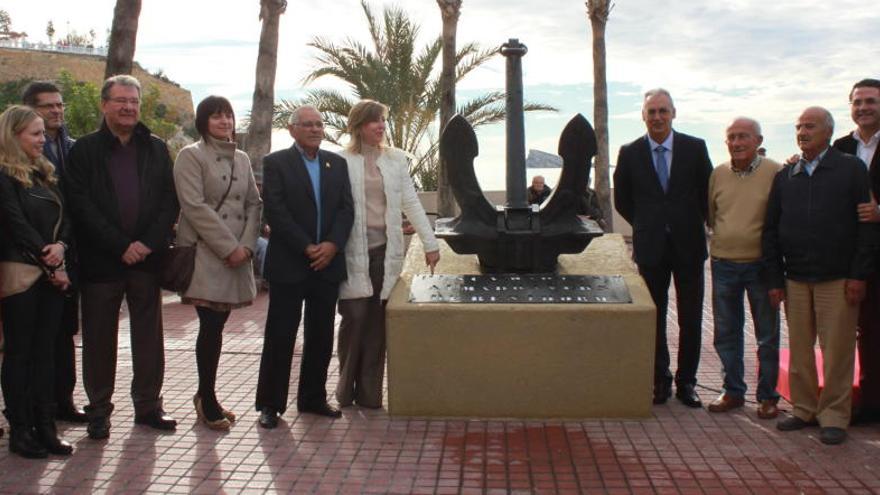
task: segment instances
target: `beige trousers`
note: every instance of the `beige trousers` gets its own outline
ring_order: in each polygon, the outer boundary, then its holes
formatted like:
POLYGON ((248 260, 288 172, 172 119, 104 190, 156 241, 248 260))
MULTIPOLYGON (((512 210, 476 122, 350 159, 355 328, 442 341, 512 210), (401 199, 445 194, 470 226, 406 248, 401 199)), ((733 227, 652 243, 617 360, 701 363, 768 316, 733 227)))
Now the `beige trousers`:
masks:
POLYGON ((822 427, 846 428, 850 422, 858 310, 858 305, 848 305, 845 299, 845 279, 824 282, 810 283, 787 280, 785 309, 788 321, 790 354, 789 379, 794 415, 805 421, 817 420, 822 427), (817 338, 823 355, 823 368, 824 386, 820 394, 814 354, 814 348, 817 338))

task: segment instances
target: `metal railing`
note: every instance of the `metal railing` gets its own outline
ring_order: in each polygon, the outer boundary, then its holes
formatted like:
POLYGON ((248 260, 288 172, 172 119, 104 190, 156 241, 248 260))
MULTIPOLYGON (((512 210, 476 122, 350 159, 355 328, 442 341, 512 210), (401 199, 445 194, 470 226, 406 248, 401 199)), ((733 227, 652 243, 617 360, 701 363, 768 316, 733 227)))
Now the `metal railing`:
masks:
POLYGON ((0 40, 0 47, 5 48, 54 52, 78 54, 91 55, 106 56, 108 49, 104 46, 97 47, 91 46, 79 46, 55 44, 51 44, 42 42, 34 43, 19 39, 8 39, 4 40, 0 40))

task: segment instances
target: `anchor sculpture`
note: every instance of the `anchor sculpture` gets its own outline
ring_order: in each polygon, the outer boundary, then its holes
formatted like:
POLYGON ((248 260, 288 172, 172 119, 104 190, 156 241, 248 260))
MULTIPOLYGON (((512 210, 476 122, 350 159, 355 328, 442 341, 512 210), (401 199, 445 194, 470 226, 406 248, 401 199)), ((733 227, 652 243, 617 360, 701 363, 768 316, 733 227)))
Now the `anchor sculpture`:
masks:
POLYGON ((595 221, 577 215, 578 203, 586 189, 592 159, 597 150, 594 129, 580 113, 570 120, 561 134, 558 151, 563 160, 562 172, 556 188, 543 207, 527 204, 523 103, 522 60, 528 49, 516 39, 511 39, 499 50, 506 59, 506 140, 506 205, 493 206, 484 196, 475 175, 473 162, 478 153, 478 143, 472 127, 461 115, 453 117, 442 132, 440 146, 447 167, 448 181, 462 212, 457 217, 437 219, 435 228, 436 236, 445 240, 457 254, 477 254, 483 273, 541 273, 556 272, 558 255, 581 253, 593 239, 604 233, 595 221))

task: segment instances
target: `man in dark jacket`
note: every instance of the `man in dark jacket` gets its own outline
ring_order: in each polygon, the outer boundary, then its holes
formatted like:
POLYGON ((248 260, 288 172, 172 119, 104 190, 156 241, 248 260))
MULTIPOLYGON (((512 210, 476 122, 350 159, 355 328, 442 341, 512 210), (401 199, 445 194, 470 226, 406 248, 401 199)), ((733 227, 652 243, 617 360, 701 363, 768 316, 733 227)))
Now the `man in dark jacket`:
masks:
MULTIPOLYGON (((55 367, 54 394, 56 405, 55 417, 59 420, 80 423, 87 422, 87 415, 73 404, 73 393, 76 381, 75 349, 73 336, 77 333, 79 326, 79 299, 78 288, 72 284, 65 296, 61 327, 57 333, 55 345, 55 367)), ((46 141, 42 152, 53 164, 63 192, 65 179, 65 167, 69 159, 69 151, 75 141, 68 136, 64 121, 64 104, 60 90, 55 84, 45 81, 36 81, 27 85, 22 95, 22 102, 33 108, 44 120, 46 141)), ((72 282, 76 283, 76 271, 74 251, 67 252, 67 270, 72 282)))
POLYGON ((666 328, 669 286, 673 277, 676 291, 679 329, 679 351, 675 376, 676 398, 689 407, 701 407, 702 403, 696 391, 696 376, 700 357, 704 284, 704 263, 707 256, 705 225, 708 203, 707 195, 709 178, 713 170, 705 142, 701 139, 673 131, 672 122, 676 115, 674 104, 668 91, 659 88, 646 92, 641 115, 648 133, 621 147, 614 176, 614 200, 617 211, 632 225, 634 259, 656 306, 656 335, 653 404, 664 404, 670 396, 673 377, 670 371, 670 357, 667 345, 666 328))
POLYGON ((864 165, 856 158, 829 147, 834 125, 832 115, 824 108, 810 107, 803 112, 797 121, 797 141, 802 153, 798 162, 788 165, 776 175, 770 194, 762 238, 763 254, 771 304, 776 307, 784 300, 786 304, 790 346, 789 380, 794 413, 776 424, 780 431, 793 431, 818 423, 821 427, 820 441, 829 445, 844 442, 850 418, 858 306, 865 293, 865 279, 873 271, 876 226, 859 221, 858 205, 869 201, 868 179, 864 165), (814 351, 817 336, 823 351, 824 388, 819 392, 814 351))
POLYGON ((298 411, 336 418, 341 416, 340 411, 326 402, 327 372, 332 353, 335 310, 340 284, 347 276, 344 251, 354 220, 354 208, 346 161, 340 155, 318 149, 325 133, 322 117, 313 106, 301 106, 291 114, 289 129, 295 141, 293 147, 269 154, 264 158, 263 193, 265 217, 271 228, 266 264, 270 288, 270 295, 255 406, 260 413, 259 424, 264 428, 276 428, 279 414, 286 410, 293 352, 297 329, 305 306, 304 343, 297 396, 298 411))
POLYGON ((132 394, 135 410, 135 423, 172 431, 177 423, 163 412, 161 394, 164 371, 164 352, 158 253, 168 245, 179 210, 173 183, 172 162, 166 145, 139 121, 141 92, 139 82, 131 76, 120 75, 106 79, 101 92, 104 120, 100 129, 79 139, 71 149, 67 175, 67 194, 76 229, 82 284, 83 381, 90 403, 86 408, 89 419, 88 433, 91 439, 108 438, 116 369, 119 310, 124 296, 129 310, 133 373, 132 394))
MULTIPOLYGON (((880 210, 877 203, 880 198, 880 128, 880 79, 864 79, 854 85, 849 96, 852 119, 857 128, 834 142, 833 148, 858 157, 868 169, 871 191, 871 201, 859 205, 860 220, 876 225, 880 224, 880 210)), ((858 411, 853 411, 853 419, 859 421, 880 421, 880 279, 875 272, 867 280, 865 299, 860 307, 858 331, 858 344, 860 360, 860 377, 861 403, 858 411)))

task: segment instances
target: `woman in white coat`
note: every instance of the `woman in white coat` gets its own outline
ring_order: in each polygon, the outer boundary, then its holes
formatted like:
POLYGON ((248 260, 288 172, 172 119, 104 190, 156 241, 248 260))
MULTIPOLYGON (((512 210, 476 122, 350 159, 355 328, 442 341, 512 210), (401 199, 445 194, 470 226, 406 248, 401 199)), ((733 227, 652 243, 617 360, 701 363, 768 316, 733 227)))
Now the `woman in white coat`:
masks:
POLYGON ((355 404, 369 408, 381 408, 385 357, 385 305, 392 288, 401 272, 405 253, 402 214, 412 223, 424 246, 426 264, 433 270, 440 257, 438 243, 417 195, 409 173, 409 161, 405 152, 386 146, 385 124, 388 110, 385 105, 371 100, 362 100, 351 109, 348 119, 349 145, 341 154, 347 159, 355 210, 355 220, 345 251, 347 278, 340 287, 338 309, 342 318, 339 330, 338 349, 341 370, 335 396, 341 408, 355 404))
POLYGON ((199 419, 211 429, 228 430, 236 415, 220 407, 215 391, 215 383, 222 346, 222 331, 232 309, 251 304, 256 294, 254 275, 251 261, 259 232, 262 203, 247 155, 236 148, 233 140, 235 125, 234 115, 230 102, 224 97, 210 96, 199 103, 196 112, 196 128, 202 137, 199 141, 182 149, 174 165, 174 179, 181 210, 177 233, 177 243, 182 246, 196 246, 195 265, 191 284, 182 295, 182 303, 194 305, 199 319, 199 332, 196 344, 196 357, 200 388, 193 399, 199 419))

